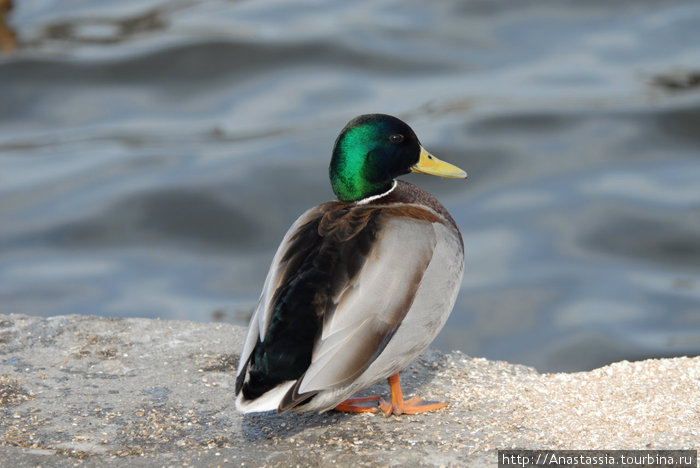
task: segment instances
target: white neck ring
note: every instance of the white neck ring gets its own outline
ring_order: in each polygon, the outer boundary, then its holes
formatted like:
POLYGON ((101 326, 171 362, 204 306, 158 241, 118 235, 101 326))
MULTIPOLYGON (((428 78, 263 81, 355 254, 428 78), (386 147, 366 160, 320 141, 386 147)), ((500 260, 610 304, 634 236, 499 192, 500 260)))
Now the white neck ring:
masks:
POLYGON ((360 200, 357 203, 357 205, 364 205, 383 197, 389 194, 395 189, 397 185, 397 181, 395 180, 394 180, 391 188, 387 191, 383 193, 376 195, 371 196, 360 200))

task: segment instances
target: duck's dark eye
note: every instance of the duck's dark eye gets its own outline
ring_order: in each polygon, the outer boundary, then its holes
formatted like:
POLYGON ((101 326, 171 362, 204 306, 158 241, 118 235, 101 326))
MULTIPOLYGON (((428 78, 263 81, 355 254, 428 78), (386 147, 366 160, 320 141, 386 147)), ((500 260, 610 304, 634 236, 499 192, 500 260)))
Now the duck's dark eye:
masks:
POLYGON ((404 140, 404 136, 401 134, 394 134, 389 137, 389 141, 394 144, 398 144, 402 142, 404 140))

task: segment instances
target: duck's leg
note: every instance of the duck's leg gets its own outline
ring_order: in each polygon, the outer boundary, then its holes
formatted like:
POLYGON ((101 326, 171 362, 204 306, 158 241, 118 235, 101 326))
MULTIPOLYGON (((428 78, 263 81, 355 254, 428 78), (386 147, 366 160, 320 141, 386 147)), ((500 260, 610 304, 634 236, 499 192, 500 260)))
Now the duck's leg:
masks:
POLYGON ((399 380, 399 372, 387 378, 391 391, 391 401, 387 403, 384 399, 380 399, 379 406, 382 411, 387 417, 392 414, 396 415, 407 414, 415 414, 440 409, 446 406, 446 402, 435 402, 431 403, 425 402, 419 397, 413 397, 407 400, 403 400, 402 392, 399 380))
POLYGON ((349 412, 362 413, 369 412, 374 413, 378 412, 378 406, 374 405, 369 406, 360 404, 365 402, 372 401, 376 402, 380 400, 381 397, 377 396, 371 396, 369 397, 362 397, 346 399, 334 408, 334 410, 344 412, 349 412))

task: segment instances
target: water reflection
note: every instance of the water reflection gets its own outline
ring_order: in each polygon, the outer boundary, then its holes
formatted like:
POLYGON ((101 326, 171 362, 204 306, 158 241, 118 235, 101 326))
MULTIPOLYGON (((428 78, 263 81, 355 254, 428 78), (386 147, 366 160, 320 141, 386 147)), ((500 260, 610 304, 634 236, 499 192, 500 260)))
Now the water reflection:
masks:
POLYGON ((9 24, 9 14, 12 8, 12 0, 0 0, 0 52, 7 53, 14 51, 17 46, 15 33, 9 24))

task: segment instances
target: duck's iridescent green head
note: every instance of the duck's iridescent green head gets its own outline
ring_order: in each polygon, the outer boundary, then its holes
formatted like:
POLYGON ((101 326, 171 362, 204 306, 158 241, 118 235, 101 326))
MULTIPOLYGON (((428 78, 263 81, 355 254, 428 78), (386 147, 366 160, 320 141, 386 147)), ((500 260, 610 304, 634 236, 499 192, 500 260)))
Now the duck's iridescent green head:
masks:
POLYGON ((356 117, 347 124, 336 140, 329 169, 331 184, 334 192, 340 201, 355 201, 386 192, 392 188, 394 179, 399 176, 412 172, 426 173, 444 177, 461 178, 466 177, 466 173, 457 167, 439 160, 423 149, 416 135, 408 125, 396 117, 382 114, 369 114, 356 117))

